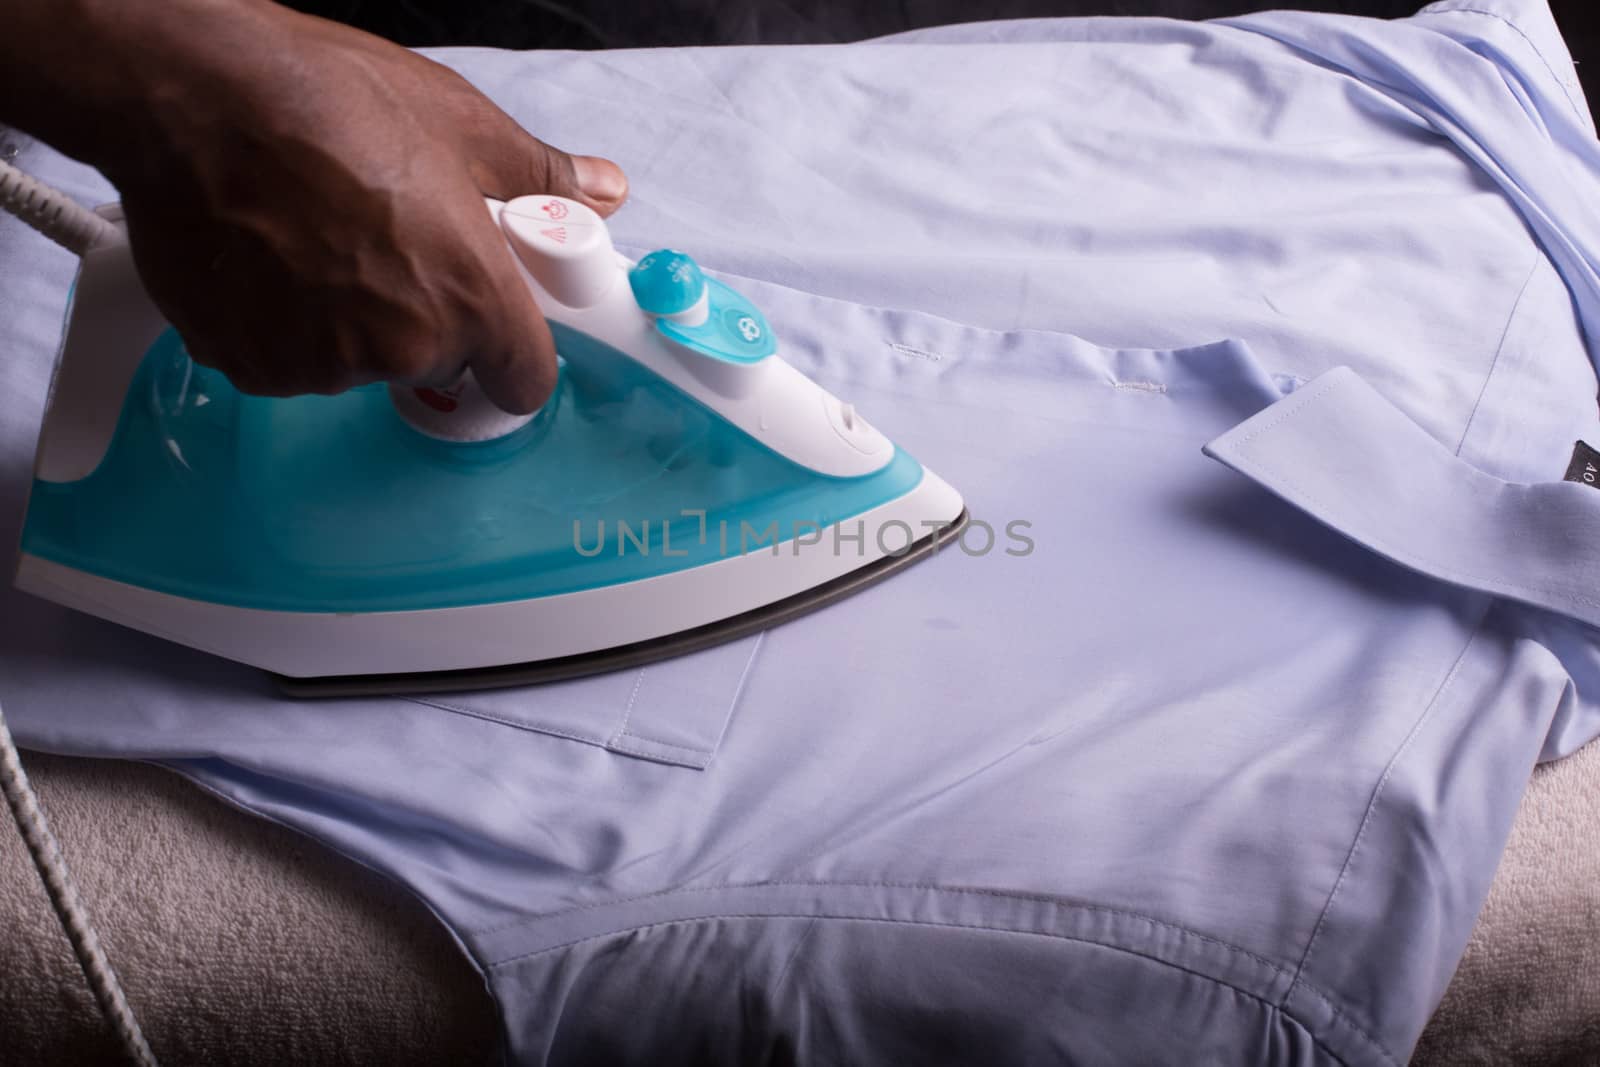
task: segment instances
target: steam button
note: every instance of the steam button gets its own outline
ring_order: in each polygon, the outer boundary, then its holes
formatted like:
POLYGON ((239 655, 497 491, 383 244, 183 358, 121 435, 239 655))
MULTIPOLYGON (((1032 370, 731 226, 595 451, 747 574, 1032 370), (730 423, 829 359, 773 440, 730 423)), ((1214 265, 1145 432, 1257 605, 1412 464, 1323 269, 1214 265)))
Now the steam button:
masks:
POLYGON ((704 274, 692 258, 684 253, 669 249, 662 249, 647 254, 629 271, 629 280, 637 305, 648 314, 695 326, 705 322, 708 286, 704 274))
POLYGON ((593 210, 577 201, 546 195, 520 197, 508 202, 501 213, 501 223, 511 246, 528 271, 550 296, 572 308, 584 308, 599 302, 612 283, 617 273, 615 256, 605 224, 593 210))

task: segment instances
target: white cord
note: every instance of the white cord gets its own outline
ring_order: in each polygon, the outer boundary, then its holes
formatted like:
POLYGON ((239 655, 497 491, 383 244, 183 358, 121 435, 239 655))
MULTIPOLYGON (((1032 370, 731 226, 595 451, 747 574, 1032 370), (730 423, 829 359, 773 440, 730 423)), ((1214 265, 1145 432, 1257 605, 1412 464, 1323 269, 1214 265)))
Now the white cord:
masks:
MULTIPOLYGON (((57 916, 102 1013, 114 1029, 129 1059, 140 1067, 157 1067, 157 1062, 139 1026, 84 907, 60 849, 27 778, 5 720, 0 711, 0 787, 57 916)), ((106 220, 65 195, 0 159, 0 208, 14 215, 50 239, 80 256, 101 242, 114 227, 106 220)))
POLYGON ((157 1062, 139 1026, 81 902, 63 856, 22 767, 18 752, 0 711, 0 785, 54 909, 104 1017, 113 1026, 129 1058, 140 1067, 156 1067, 157 1062))
POLYGON ((0 209, 16 216, 48 238, 80 256, 100 242, 113 227, 111 223, 74 201, 64 193, 39 181, 7 162, 0 160, 0 209))

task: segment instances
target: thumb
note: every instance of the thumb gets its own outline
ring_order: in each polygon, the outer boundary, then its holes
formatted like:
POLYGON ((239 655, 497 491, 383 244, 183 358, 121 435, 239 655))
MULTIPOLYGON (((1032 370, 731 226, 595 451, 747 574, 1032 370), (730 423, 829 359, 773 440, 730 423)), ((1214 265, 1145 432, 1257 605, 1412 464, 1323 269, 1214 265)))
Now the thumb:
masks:
POLYGON ((503 123, 497 123, 495 132, 478 144, 478 180, 482 193, 504 200, 523 195, 548 194, 562 196, 585 203, 603 217, 614 213, 627 197, 628 183, 623 171, 614 162, 597 156, 571 155, 528 134, 507 115, 503 123))

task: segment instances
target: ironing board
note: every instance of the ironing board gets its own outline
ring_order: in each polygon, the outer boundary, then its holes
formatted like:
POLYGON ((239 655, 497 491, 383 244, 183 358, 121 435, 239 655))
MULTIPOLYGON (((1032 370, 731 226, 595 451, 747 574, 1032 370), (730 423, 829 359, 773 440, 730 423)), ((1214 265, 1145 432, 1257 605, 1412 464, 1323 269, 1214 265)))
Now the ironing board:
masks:
MULTIPOLYGON (((1533 4, 1437 5, 1409 28, 1276 15, 1218 27, 1053 22, 946 31, 860 49, 519 57, 467 52, 447 56, 550 139, 616 155, 638 192, 618 243, 687 245, 762 303, 811 371, 873 392, 900 439, 932 456, 954 441, 969 482, 1012 501, 1004 456, 1055 456, 1057 412, 1145 413, 1156 465, 1104 467, 1121 475, 1239 486, 1202 513, 1212 549, 1256 528, 1272 561, 1310 542, 1335 561, 1340 594, 1428 621, 1425 634, 1448 634, 1464 613, 1489 612, 1490 634, 1456 670, 1432 648, 1416 677, 1391 638, 1364 650, 1367 698, 1331 702, 1277 738, 1274 754, 1332 743, 1339 756, 1298 767, 1278 807, 1222 790, 1203 796, 1232 814, 1175 838, 1136 815, 1085 821, 1074 817, 1115 796, 1118 810, 1204 811, 1183 790, 1264 722, 1184 738, 1208 759, 1168 762, 1175 693, 1148 723, 1166 725, 1114 759, 1049 775, 1076 850, 1102 857, 1051 879, 968 835, 905 852, 918 812, 957 814, 935 795, 870 809, 900 831, 880 836, 869 823, 791 855, 792 871, 742 867, 752 837, 708 837, 706 885, 688 867, 670 902, 652 899, 647 846, 695 809, 673 805, 670 826, 633 811, 607 835, 563 839, 590 815, 537 792, 546 778, 592 773, 715 793, 761 745, 764 730, 802 727, 835 706, 892 716, 915 661, 808 677, 832 698, 781 715, 784 669, 848 656, 848 627, 912 618, 960 629, 937 603, 994 588, 1000 573, 934 567, 854 604, 851 615, 774 633, 723 734, 698 735, 707 763, 643 768, 559 735, 610 690, 318 712, 270 704, 250 676, 70 618, 37 619, 8 637, 9 709, 25 742, 57 750, 158 757, 240 805, 301 827, 408 882, 447 916, 495 982, 512 1053, 532 1059, 573 1042, 715 1040, 708 989, 665 983, 681 1005, 620 1032, 603 1024, 638 978, 608 946, 634 945, 675 977, 683 930, 720 966, 733 960, 840 1013, 862 996, 924 995, 973 1010, 982 987, 886 984, 872 966, 957 984, 927 956, 868 958, 829 982, 827 959, 875 943, 866 924, 846 943, 807 906, 812 878, 832 885, 830 918, 956 927, 1003 899, 1014 929, 1189 967, 1204 1016, 1185 1017, 1231 1061, 1395 1063, 1408 1052, 1465 945, 1533 761, 1572 753, 1595 732, 1580 631, 1503 604, 1452 566, 1387 541, 1382 514, 1335 513, 1253 464, 1250 444, 1283 420, 1246 423, 1268 409, 1323 418, 1328 396, 1399 434, 1454 475, 1549 483, 1549 459, 1592 428, 1595 384, 1575 314, 1595 313, 1589 220, 1554 180, 1579 180, 1593 134, 1547 14, 1533 4), (336 757, 383 722, 441 753, 480 739, 516 745, 522 774, 448 775, 449 759, 351 765, 336 757), (553 852, 512 878, 457 878, 456 864, 522 854, 517 822, 428 831, 506 809, 484 787, 532 792, 512 806, 562 829, 553 852), (1216 422, 1211 454, 1301 510, 1289 512, 1189 451, 1164 452, 1166 403, 1216 422), (1242 158, 1297 177, 1252 190, 1250 211, 1217 216, 1236 186, 1214 179, 1242 158), (992 89, 981 99, 924 76, 953 58, 992 89), (1518 678, 1522 697, 1476 707, 1456 694, 1492 693, 1492 677, 1518 678), (1532 390, 1547 426, 1519 424, 1506 384, 1532 390), (850 117, 895 115, 870 156, 850 117), (966 868, 921 885, 910 867, 931 854, 966 868), (1411 832, 1438 844, 1449 865, 1412 867, 1411 832), (867 339, 890 354, 852 362, 837 339, 867 339), (1216 833, 1233 842, 1225 868, 1204 859, 1216 833), (1362 555, 1311 520, 1390 552, 1362 555), (1095 106, 1117 115, 1116 136, 1096 137, 1095 106), (1291 805, 1321 795, 1330 806, 1284 822, 1291 805), (1025 378, 1010 390, 991 362, 1006 357, 1025 378), (1133 854, 1164 866, 1115 881, 1133 854), (1508 638, 1511 623, 1540 627, 1533 645, 1508 638), (941 425, 924 414, 958 400, 967 406, 941 425), (1415 870, 1417 891, 1384 880, 1392 869, 1415 870), (1124 853, 1124 840, 1149 831, 1161 844, 1124 853), (1499 448, 1508 429, 1536 439, 1528 448, 1499 448), (728 169, 705 174, 693 160, 712 151, 728 169), (900 878, 866 880, 887 854, 900 878), (981 410, 1008 414, 987 442, 981 410), (1322 216, 1292 201, 1314 190, 1322 216), (373 728, 335 737, 370 713, 373 728), (1393 705, 1404 718, 1359 718, 1393 705), (1409 803, 1443 789, 1448 804, 1409 803)), ((967 738, 961 720, 922 714, 848 784, 918 790, 917 756, 947 751, 989 759, 948 785, 972 802, 1040 767, 1115 739, 1066 685, 1059 717, 986 720, 967 738)), ((39 397, 66 269, 29 260, 6 276, 30 304, 9 329, 37 358, 5 366, 12 395, 39 397)), ((1074 990, 1136 979, 1128 958, 1089 950, 1053 961, 1074 990)), ((1011 714, 1035 706, 1020 672, 945 704, 1011 714)), ((1044 966, 1024 938, 962 943, 986 967, 1044 966)), ((721 659, 650 677, 669 697, 645 708, 672 716, 671 688, 727 666, 721 659)), ((782 747, 787 759, 861 752, 845 732, 782 747)), ((1029 1040, 1048 1030, 983 1031, 982 1012, 945 1040, 1029 1040)), ((51 179, 103 196, 95 178, 36 155, 51 179)), ((1195 650, 1211 629, 1163 630, 1152 647, 1195 650)), ((1183 1007, 1175 986, 1157 985, 1119 1003, 1183 1007)), ((1092 691, 1101 707, 1151 678, 1131 674, 1092 691)), ((928 625, 943 670, 963 659, 962 645, 928 625)), ((1032 862, 1066 856, 1044 837, 1019 851, 1032 862)), ((844 781, 789 794, 850 800, 844 781)), ((1271 767, 1253 760, 1222 781, 1249 783, 1271 767)), ((1347 459, 1380 476, 1359 434, 1347 459)), ((1130 1018, 1115 1039, 1160 1040, 1130 1018)), ((1280 693, 1336 694, 1296 678, 1280 693)), ((1027 806, 984 825, 1011 828, 1027 806)), ((724 815, 761 809, 748 795, 724 815)))

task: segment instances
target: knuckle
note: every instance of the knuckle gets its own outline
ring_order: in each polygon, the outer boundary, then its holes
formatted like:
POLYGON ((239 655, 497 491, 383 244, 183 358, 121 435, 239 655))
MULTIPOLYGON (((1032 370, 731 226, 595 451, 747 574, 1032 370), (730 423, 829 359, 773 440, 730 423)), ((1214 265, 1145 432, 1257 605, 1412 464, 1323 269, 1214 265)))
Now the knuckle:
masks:
POLYGON ((347 362, 355 375, 371 379, 392 380, 422 384, 436 375, 442 363, 444 348, 440 341, 441 331, 432 324, 415 315, 381 328, 364 330, 349 339, 347 362))
POLYGON ((541 184, 552 193, 570 193, 576 189, 576 173, 571 157, 564 152, 541 141, 534 141, 539 147, 537 154, 542 161, 543 172, 540 176, 541 184))
POLYGON ((413 340, 405 343, 399 343, 377 354, 375 370, 381 377, 419 384, 428 384, 440 374, 440 362, 435 346, 413 340))

